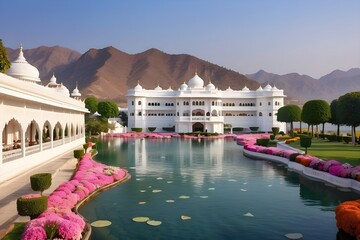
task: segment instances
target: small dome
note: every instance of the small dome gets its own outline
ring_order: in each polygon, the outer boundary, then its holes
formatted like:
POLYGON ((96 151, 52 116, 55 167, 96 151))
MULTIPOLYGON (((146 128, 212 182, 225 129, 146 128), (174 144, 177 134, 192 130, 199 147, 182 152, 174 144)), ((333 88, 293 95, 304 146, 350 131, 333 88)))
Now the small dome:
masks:
POLYGON ((204 83, 203 79, 198 76, 196 72, 195 75, 195 76, 188 81, 188 86, 191 88, 202 88, 204 87, 204 83))
POLYGON ((166 90, 168 91, 173 91, 173 90, 170 85, 168 89, 166 90))
POLYGON ((215 90, 215 85, 210 82, 209 83, 206 87, 206 90, 215 90))
POLYGON ((58 85, 56 81, 57 80, 54 74, 53 74, 48 84, 46 85, 49 87, 56 87, 58 85))
POLYGON ((76 88, 72 91, 71 96, 74 97, 81 97, 81 94, 78 89, 78 87, 76 84, 76 88))
POLYGON ((182 84, 181 83, 180 90, 182 91, 187 90, 188 86, 185 82, 182 84))
POLYGON ((159 85, 153 90, 162 90, 162 89, 159 85))
POLYGON ((280 90, 274 85, 275 86, 271 89, 274 90, 280 90))
POLYGON ((263 88, 261 86, 255 91, 263 91, 263 88))
POLYGON ((251 90, 245 86, 244 87, 242 90, 242 91, 246 91, 246 92, 251 90))
POLYGON ((233 91, 233 88, 232 90, 230 86, 225 90, 228 91, 233 91))
POLYGON ((272 87, 268 84, 264 87, 264 91, 271 91, 272 89, 272 87))
POLYGON ((58 90, 58 92, 67 96, 70 96, 70 93, 66 86, 65 86, 61 83, 57 90, 58 90))
POLYGON ((40 82, 39 73, 38 69, 27 62, 23 54, 22 47, 23 46, 20 46, 20 50, 18 58, 13 62, 11 63, 11 67, 7 70, 7 75, 23 80, 33 82, 40 82))
POLYGON ((142 90, 143 89, 141 85, 139 83, 138 81, 138 83, 135 87, 134 90, 142 90))

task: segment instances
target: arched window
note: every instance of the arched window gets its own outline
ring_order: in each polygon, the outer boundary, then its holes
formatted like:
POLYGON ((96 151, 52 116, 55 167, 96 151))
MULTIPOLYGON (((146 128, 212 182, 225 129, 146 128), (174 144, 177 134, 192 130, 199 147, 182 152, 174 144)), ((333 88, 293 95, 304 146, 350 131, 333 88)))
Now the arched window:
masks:
POLYGON ((269 113, 270 118, 272 115, 272 113, 269 113))
POLYGON ((259 116, 261 117, 262 116, 262 112, 259 112, 259 116))
POLYGON ((138 105, 141 105, 141 101, 138 101, 138 105))
POLYGON ((271 102, 268 102, 269 107, 271 104, 271 102))
POLYGON ((262 103, 260 101, 259 106, 262 106, 262 103))

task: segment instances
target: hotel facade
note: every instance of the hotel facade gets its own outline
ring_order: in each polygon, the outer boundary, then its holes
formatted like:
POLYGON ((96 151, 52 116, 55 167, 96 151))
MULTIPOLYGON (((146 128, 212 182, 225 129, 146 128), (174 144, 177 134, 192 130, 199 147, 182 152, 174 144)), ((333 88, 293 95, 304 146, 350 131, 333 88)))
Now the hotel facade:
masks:
POLYGON ((230 127, 231 129, 242 128, 246 130, 252 127, 258 127, 258 131, 271 131, 271 127, 279 127, 281 131, 285 131, 286 125, 277 121, 277 110, 284 105, 284 100, 285 96, 283 90, 267 85, 263 89, 261 86, 256 90, 251 90, 245 86, 240 90, 234 90, 230 88, 221 91, 210 82, 205 87, 203 78, 196 75, 187 82, 181 85, 178 90, 168 89, 163 89, 159 86, 152 90, 144 89, 139 83, 133 88, 128 90, 127 94, 128 116, 128 128, 140 128, 144 131, 149 131, 149 128, 156 128, 155 131, 160 132, 172 128, 177 132, 193 132, 198 131, 205 132, 224 133, 224 127, 230 127))
POLYGON ((0 141, 2 144, 2 150, 0 156, 0 183, 23 172, 77 147, 85 143, 85 123, 84 114, 89 111, 85 108, 84 102, 80 100, 81 94, 77 88, 70 94, 69 90, 62 84, 57 83, 54 75, 47 85, 42 85, 38 69, 28 63, 25 58, 21 47, 19 51, 19 56, 11 65, 6 74, 0 73, 0 124, 2 132, 0 136, 0 141))

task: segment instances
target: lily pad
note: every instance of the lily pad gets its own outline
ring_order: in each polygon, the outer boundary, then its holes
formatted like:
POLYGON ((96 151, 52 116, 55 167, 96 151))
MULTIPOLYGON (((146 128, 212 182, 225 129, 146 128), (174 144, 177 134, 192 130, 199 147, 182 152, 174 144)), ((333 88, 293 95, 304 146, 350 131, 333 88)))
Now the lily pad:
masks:
POLYGON ((178 197, 181 199, 187 199, 191 197, 189 196, 183 195, 178 197))
POLYGON ((158 226, 162 224, 162 222, 160 221, 152 220, 148 220, 146 223, 151 226, 158 226))
POLYGON ((249 217, 254 217, 254 215, 249 212, 245 214, 244 215, 244 216, 249 217))
POLYGON ((149 221, 149 218, 147 217, 134 217, 132 220, 135 222, 145 222, 149 221))
POLYGON ((189 216, 181 215, 180 219, 181 217, 181 220, 189 220, 192 218, 189 216))
POLYGON ((98 220, 93 222, 92 221, 91 226, 96 227, 105 227, 111 225, 111 222, 107 220, 98 220))
POLYGON ((162 192, 162 190, 156 189, 152 190, 153 193, 157 193, 162 192))
POLYGON ((289 234, 285 234, 286 237, 290 239, 300 239, 304 236, 300 233, 287 233, 289 234))

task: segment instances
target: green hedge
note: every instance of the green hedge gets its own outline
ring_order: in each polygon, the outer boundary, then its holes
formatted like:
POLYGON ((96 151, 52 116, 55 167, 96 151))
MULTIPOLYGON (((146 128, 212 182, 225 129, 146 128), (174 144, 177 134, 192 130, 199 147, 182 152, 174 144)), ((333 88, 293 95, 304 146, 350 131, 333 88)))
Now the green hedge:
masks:
POLYGON ((40 191, 42 195, 42 192, 50 187, 52 183, 52 175, 49 173, 40 173, 38 174, 32 175, 30 176, 30 180, 31 188, 35 191, 40 191))
POLYGON ((31 219, 34 219, 46 210, 48 206, 48 197, 46 196, 40 196, 42 197, 32 198, 21 198, 21 197, 17 199, 17 210, 19 215, 22 216, 30 216, 31 219))
POLYGON ((85 150, 83 149, 77 149, 73 151, 74 155, 75 158, 79 160, 80 160, 85 153, 85 150))
POLYGON ((175 126, 171 127, 163 127, 162 129, 165 131, 170 132, 174 132, 175 130, 175 126))
POLYGON ((258 131, 259 127, 249 127, 250 130, 254 132, 257 131, 258 131))
POLYGON ((326 134, 325 137, 328 141, 333 142, 337 141, 338 137, 334 134, 330 135, 326 134))
POLYGON ((137 132, 142 132, 142 128, 131 128, 132 131, 137 132))
POLYGON ((148 127, 148 131, 151 132, 155 131, 156 127, 148 127))
POLYGON ((270 139, 273 140, 275 140, 275 135, 273 133, 271 136, 270 134, 270 139))
POLYGON ((233 129, 234 133, 236 130, 236 132, 240 132, 244 131, 244 128, 242 127, 234 127, 233 129))
POLYGON ((352 137, 348 136, 344 136, 343 139, 344 142, 348 144, 349 143, 352 141, 352 137))
POLYGON ((260 146, 265 146, 265 147, 269 146, 270 139, 268 138, 258 138, 260 139, 256 139, 256 144, 260 146))
POLYGON ((278 127, 272 127, 272 133, 276 136, 279 132, 280 128, 278 127))

